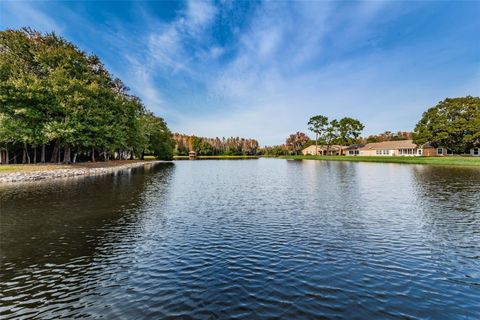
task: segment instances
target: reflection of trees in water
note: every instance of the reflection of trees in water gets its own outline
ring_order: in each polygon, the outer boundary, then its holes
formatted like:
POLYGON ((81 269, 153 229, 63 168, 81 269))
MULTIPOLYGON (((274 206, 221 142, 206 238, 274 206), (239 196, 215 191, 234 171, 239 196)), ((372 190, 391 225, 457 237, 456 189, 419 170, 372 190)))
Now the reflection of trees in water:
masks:
MULTIPOLYGON (((27 301, 34 293, 53 303, 56 299, 51 297, 51 292, 58 294, 53 288, 61 288, 57 291, 75 288, 92 281, 92 266, 97 258, 104 262, 115 261, 116 251, 134 246, 135 239, 142 226, 143 215, 150 213, 144 208, 162 201, 168 192, 168 185, 174 166, 170 164, 156 166, 120 171, 113 175, 60 180, 28 184, 8 185, 0 189, 1 210, 0 239, 1 247, 0 292, 14 297, 23 293, 28 293, 27 301), (8 283, 16 283, 17 290, 8 291, 8 283), (144 196, 147 192, 154 193, 154 197, 144 196), (147 199, 155 203, 146 203, 147 199)), ((11 306, 19 302, 14 299, 11 306)))
POLYGON ((423 213, 423 228, 439 246, 446 242, 451 246, 461 247, 465 252, 478 251, 480 246, 480 170, 473 168, 449 168, 429 166, 414 166, 414 173, 417 196, 417 203, 423 213))

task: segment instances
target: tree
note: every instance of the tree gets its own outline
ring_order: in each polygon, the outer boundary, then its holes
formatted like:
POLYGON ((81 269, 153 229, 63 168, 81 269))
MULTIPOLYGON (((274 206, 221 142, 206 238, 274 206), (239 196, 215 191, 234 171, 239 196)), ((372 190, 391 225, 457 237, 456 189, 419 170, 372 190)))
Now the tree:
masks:
POLYGON ((311 117, 308 122, 309 128, 309 130, 315 133, 315 154, 317 154, 318 143, 319 137, 323 142, 325 139, 325 135, 327 131, 328 122, 328 118, 325 116, 320 115, 316 115, 311 117))
POLYGON ((338 123, 338 138, 337 140, 340 145, 349 145, 357 143, 359 137, 361 133, 364 128, 364 126, 359 120, 347 117, 343 117, 338 123))
POLYGON ((447 98, 425 112, 415 128, 414 137, 414 142, 419 145, 427 143, 431 143, 434 147, 443 146, 456 153, 462 153, 471 148, 480 145, 480 97, 465 96, 467 97, 447 98))
POLYGON ((45 162, 47 152, 52 162, 76 162, 77 156, 82 160, 95 160, 97 155, 107 161, 112 157, 124 159, 142 155, 147 151, 160 158, 171 159, 174 144, 167 126, 164 120, 148 112, 139 98, 130 95, 127 87, 118 79, 113 78, 96 56, 87 54, 68 41, 52 33, 43 34, 27 28, 19 30, 8 30, 0 31, 0 144, 6 152, 5 163, 12 159, 15 163, 20 156, 23 163, 37 162, 37 147, 41 146, 40 162, 45 162), (11 149, 13 156, 8 156, 11 149))
POLYGON ((340 126, 338 120, 334 119, 329 123, 329 125, 326 130, 325 137, 325 143, 327 146, 327 150, 329 150, 331 146, 332 145, 338 140, 339 134, 339 128, 340 126))
POLYGON ((286 140, 286 144, 289 150, 295 153, 295 155, 299 155, 297 154, 302 150, 304 145, 310 140, 308 136, 305 133, 301 132, 297 132, 295 133, 290 135, 286 140))

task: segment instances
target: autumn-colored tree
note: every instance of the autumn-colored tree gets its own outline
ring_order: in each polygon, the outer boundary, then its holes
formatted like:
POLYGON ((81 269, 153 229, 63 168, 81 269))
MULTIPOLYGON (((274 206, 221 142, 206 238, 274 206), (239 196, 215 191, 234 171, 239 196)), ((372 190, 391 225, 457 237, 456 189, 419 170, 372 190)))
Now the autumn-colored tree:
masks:
POLYGON ((305 133, 301 132, 296 132, 296 133, 289 135, 289 136, 286 140, 286 145, 290 151, 296 155, 302 150, 304 146, 310 139, 305 133))
POLYGON ((212 138, 192 136, 176 133, 171 136, 176 143, 176 148, 175 153, 178 155, 187 155, 189 151, 193 150, 194 151, 201 155, 257 155, 259 148, 259 144, 257 140, 237 137, 224 138, 220 139, 219 137, 212 138))

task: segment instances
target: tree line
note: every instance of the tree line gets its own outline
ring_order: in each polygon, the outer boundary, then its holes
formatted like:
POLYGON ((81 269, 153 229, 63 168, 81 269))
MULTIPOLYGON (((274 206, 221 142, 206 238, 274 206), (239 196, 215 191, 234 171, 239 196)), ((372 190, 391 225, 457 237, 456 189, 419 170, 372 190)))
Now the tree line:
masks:
POLYGON ((258 140, 238 137, 220 138, 218 137, 214 138, 198 137, 193 135, 189 135, 174 133, 173 138, 176 144, 175 153, 177 155, 187 155, 191 151, 195 151, 198 155, 202 155, 206 156, 211 155, 257 155, 259 150, 259 145, 258 140))
POLYGON ((128 159, 143 158, 145 154, 151 154, 161 159, 171 159, 173 155, 174 142, 165 121, 147 110, 139 98, 129 93, 129 89, 118 79, 111 75, 97 56, 85 53, 70 42, 54 33, 42 33, 26 28, 19 30, 5 30, 0 33, 0 163, 13 163, 60 162, 67 163, 91 160, 128 159))

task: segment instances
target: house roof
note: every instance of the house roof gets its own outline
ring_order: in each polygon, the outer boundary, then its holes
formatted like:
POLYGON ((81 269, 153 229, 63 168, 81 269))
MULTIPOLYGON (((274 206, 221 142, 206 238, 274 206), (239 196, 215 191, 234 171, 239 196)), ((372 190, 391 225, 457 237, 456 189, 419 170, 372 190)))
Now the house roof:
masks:
POLYGON ((412 141, 414 140, 400 140, 398 141, 388 141, 373 143, 369 143, 364 146, 359 149, 363 150, 367 150, 388 149, 398 149, 417 148, 417 145, 412 141))
POLYGON ((352 150, 361 148, 365 146, 364 144, 354 144, 352 145, 351 145, 347 147, 345 147, 345 150, 352 150))

